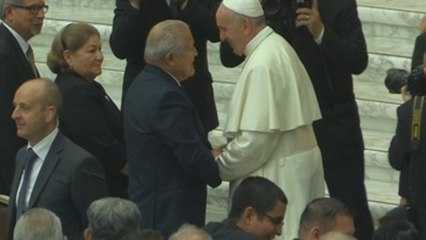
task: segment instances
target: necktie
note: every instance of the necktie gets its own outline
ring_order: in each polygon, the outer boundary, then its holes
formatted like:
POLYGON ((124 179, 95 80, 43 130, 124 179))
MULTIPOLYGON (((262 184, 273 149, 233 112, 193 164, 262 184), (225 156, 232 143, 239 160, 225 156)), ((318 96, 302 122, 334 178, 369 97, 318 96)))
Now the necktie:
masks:
POLYGON ((39 76, 39 74, 35 64, 35 60, 33 51, 31 46, 29 45, 28 44, 28 49, 26 55, 27 53, 27 57, 32 68, 34 75, 34 76, 38 78, 39 76))
POLYGON ((37 156, 34 151, 30 148, 27 150, 24 171, 24 176, 22 181, 20 190, 18 195, 17 208, 17 219, 24 213, 26 209, 26 205, 25 201, 27 193, 29 181, 30 174, 34 163, 37 158, 37 156))

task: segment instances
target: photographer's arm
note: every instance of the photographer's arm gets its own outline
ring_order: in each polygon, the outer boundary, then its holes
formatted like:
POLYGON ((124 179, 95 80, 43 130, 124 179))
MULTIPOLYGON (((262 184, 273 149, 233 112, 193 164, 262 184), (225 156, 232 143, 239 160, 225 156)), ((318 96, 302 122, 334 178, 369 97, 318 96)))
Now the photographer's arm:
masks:
POLYGON ((312 9, 305 8, 301 8, 297 10, 298 15, 296 21, 297 26, 306 26, 314 38, 318 38, 323 30, 324 30, 320 48, 326 59, 334 68, 338 68, 346 72, 354 74, 358 74, 366 69, 368 62, 368 57, 366 44, 360 20, 358 16, 356 1, 354 0, 343 1, 335 3, 334 7, 339 9, 339 12, 334 16, 320 16, 318 9, 318 0, 313 0, 313 4, 312 9), (321 18, 334 17, 333 19, 327 19, 333 23, 333 26, 328 26, 321 18))

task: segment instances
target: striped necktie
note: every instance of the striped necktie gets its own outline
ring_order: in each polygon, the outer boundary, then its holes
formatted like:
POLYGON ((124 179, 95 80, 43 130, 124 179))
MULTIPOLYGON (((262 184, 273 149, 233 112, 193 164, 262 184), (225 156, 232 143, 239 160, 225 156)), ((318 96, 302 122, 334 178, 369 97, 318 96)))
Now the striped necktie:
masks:
POLYGON ((35 64, 35 60, 33 50, 31 46, 29 45, 28 44, 28 49, 26 54, 29 62, 31 66, 35 77, 40 77, 40 76, 35 64))

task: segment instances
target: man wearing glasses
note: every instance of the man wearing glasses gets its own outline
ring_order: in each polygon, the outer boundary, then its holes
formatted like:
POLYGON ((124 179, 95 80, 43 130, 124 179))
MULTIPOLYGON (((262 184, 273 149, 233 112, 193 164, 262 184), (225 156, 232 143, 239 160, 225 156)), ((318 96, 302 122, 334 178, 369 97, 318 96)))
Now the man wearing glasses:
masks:
POLYGON ((232 204, 228 218, 221 222, 212 222, 207 224, 203 229, 211 235, 214 240, 269 240, 281 235, 284 218, 288 201, 284 192, 274 182, 262 177, 248 177, 242 181, 235 191, 232 198, 232 204))
POLYGON ((0 134, 0 194, 10 194, 10 189, 15 165, 14 161, 16 152, 21 146, 25 145, 25 141, 16 135, 16 126, 11 118, 13 107, 12 102, 13 96, 18 87, 25 81, 31 79, 39 77, 38 71, 34 63, 34 56, 31 48, 27 42, 34 36, 40 33, 43 23, 44 18, 48 8, 44 0, 0 0, 0 16, 1 20, 0 25, 0 134))

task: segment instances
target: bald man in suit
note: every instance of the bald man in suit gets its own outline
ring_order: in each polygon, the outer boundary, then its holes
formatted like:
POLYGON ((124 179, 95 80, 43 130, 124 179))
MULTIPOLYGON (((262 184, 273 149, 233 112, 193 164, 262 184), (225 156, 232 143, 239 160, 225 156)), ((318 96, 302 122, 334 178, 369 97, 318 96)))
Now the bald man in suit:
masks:
POLYGON ((82 239, 83 233, 88 224, 86 212, 92 202, 107 195, 104 173, 100 164, 93 156, 60 133, 57 127, 58 115, 62 102, 60 93, 55 83, 47 79, 35 79, 24 83, 17 91, 13 101, 14 109, 12 116, 17 126, 17 135, 28 141, 28 145, 18 151, 16 159, 16 166, 7 215, 9 235, 7 239, 12 239, 13 229, 18 218, 28 209, 39 207, 46 208, 53 212, 61 219, 64 233, 69 239, 82 239))

